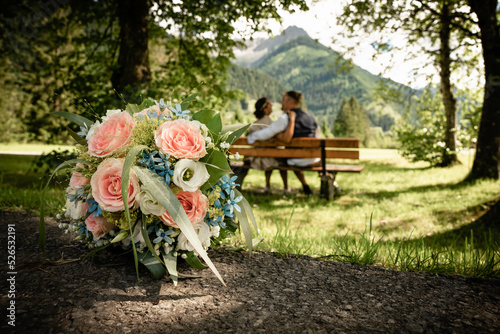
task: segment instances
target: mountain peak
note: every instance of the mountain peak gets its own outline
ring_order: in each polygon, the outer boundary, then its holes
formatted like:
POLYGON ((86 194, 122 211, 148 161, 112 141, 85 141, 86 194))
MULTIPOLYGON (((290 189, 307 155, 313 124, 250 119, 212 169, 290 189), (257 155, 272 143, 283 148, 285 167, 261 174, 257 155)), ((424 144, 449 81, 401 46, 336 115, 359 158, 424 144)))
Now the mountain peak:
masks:
POLYGON ((254 39, 254 40, 247 43, 247 48, 243 50, 235 50, 236 59, 235 63, 241 66, 250 66, 258 60, 276 49, 280 46, 291 41, 303 36, 310 37, 304 29, 296 26, 289 26, 279 35, 267 39, 263 38, 254 39))

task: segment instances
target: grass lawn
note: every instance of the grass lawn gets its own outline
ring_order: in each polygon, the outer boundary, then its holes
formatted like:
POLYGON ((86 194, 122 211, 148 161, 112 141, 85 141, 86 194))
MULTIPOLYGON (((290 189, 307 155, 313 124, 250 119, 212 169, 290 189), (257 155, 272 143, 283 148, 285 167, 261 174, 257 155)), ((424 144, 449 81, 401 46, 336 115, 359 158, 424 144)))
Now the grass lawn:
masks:
MULTIPOLYGON (((361 174, 339 173, 336 178, 342 190, 342 195, 329 202, 318 197, 320 181, 317 173, 307 172, 306 177, 315 195, 307 197, 300 192, 300 183, 293 174, 289 172, 289 182, 293 193, 284 197, 279 172, 274 172, 272 179, 272 193, 268 195, 263 194, 264 172, 251 170, 245 180, 242 191, 252 206, 260 229, 260 235, 254 237, 263 239, 256 247, 260 250, 277 252, 283 255, 302 254, 360 263, 381 265, 391 268, 409 270, 424 270, 478 276, 500 277, 500 253, 498 245, 500 238, 500 222, 474 223, 500 197, 500 181, 482 181, 471 184, 459 183, 467 174, 472 162, 471 156, 461 155, 462 164, 449 168, 431 168, 424 164, 410 164, 399 156, 395 150, 361 150, 361 162, 366 168, 361 174)), ((33 171, 34 156, 1 155, 0 168, 2 190, 0 197, 0 209, 17 209, 38 211, 40 189, 47 176, 33 171)), ((51 214, 57 213, 64 203, 64 181, 60 178, 51 189, 47 197, 51 214)), ((242 235, 237 235, 226 243, 239 246, 244 244, 242 235)))

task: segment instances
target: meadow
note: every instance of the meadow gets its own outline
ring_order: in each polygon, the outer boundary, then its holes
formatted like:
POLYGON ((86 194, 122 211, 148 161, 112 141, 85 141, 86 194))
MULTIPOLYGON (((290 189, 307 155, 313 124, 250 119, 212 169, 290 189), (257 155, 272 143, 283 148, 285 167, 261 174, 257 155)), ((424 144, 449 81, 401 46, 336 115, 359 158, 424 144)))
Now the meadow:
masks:
MULTIPOLYGON (((432 168, 424 164, 410 164, 400 157, 395 150, 362 149, 360 162, 366 169, 360 174, 339 173, 336 178, 343 192, 333 200, 327 201, 319 197, 319 178, 317 173, 306 173, 306 177, 315 195, 308 197, 300 192, 300 184, 293 174, 288 175, 292 193, 288 195, 283 195, 281 179, 276 171, 272 178, 272 192, 268 195, 263 193, 264 175, 261 171, 251 170, 244 183, 242 191, 252 206, 260 231, 255 237, 255 250, 275 252, 281 256, 293 256, 306 255, 323 259, 381 266, 390 269, 420 271, 477 277, 500 277, 500 217, 487 220, 481 218, 500 197, 500 181, 483 181, 467 184, 461 182, 469 170, 473 157, 464 153, 460 157, 463 164, 448 168, 432 168)), ((27 210, 37 215, 39 207, 39 197, 43 182, 47 179, 50 167, 45 170, 36 167, 37 155, 7 155, 3 154, 0 163, 0 178, 2 190, 0 194, 0 210, 27 210)), ((47 195, 49 215, 54 215, 63 207, 64 199, 65 177, 58 177, 47 195)), ((225 241, 225 245, 234 248, 244 247, 243 236, 238 235, 225 241)))

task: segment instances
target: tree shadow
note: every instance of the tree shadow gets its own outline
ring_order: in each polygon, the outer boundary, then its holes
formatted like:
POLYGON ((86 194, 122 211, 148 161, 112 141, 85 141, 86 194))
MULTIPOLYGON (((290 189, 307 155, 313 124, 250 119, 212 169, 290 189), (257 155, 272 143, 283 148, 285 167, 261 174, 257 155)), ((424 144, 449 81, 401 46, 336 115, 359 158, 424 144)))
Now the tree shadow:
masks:
POLYGON ((439 221, 446 219, 453 224, 464 220, 464 216, 477 217, 472 222, 444 232, 435 233, 431 235, 419 238, 401 240, 402 243, 411 243, 422 242, 427 246, 438 249, 441 248, 448 248, 461 249, 473 240, 474 248, 480 250, 484 250, 492 247, 496 248, 500 248, 500 196, 495 199, 475 206, 472 206, 460 211, 450 211, 444 210, 436 213, 439 221))

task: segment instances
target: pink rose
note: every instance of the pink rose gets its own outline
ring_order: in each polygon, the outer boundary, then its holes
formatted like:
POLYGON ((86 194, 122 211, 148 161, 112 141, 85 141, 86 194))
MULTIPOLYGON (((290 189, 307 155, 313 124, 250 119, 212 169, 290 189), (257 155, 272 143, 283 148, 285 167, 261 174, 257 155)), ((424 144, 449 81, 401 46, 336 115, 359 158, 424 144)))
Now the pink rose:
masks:
POLYGON ((184 159, 198 160, 207 154, 205 146, 205 139, 202 134, 199 125, 190 121, 182 119, 178 119, 176 120, 163 123, 155 132, 155 140, 156 144, 164 154, 169 154, 178 159, 184 159))
MULTIPOLYGON (((92 195, 102 209, 111 212, 116 212, 124 210, 124 206, 121 191, 121 183, 123 164, 123 160, 112 158, 110 158, 105 160, 98 166, 97 171, 93 174, 90 182, 92 190, 92 195)), ((140 190, 139 181, 133 170, 130 169, 128 191, 128 207, 132 207, 134 205, 136 197, 140 190)))
MULTIPOLYGON (((209 204, 208 199, 200 190, 194 191, 196 192, 181 191, 175 195, 178 199, 185 211, 191 223, 194 224, 199 222, 203 220, 206 214, 209 204)), ((178 228, 178 226, 169 213, 165 211, 162 216, 159 217, 166 225, 178 228)))
POLYGON ((92 217, 92 215, 90 215, 85 221, 86 226, 88 231, 92 233, 95 240, 99 239, 113 229, 114 229, 115 226, 107 221, 104 217, 92 217))
POLYGON ((75 188, 73 187, 78 186, 80 186, 85 185, 90 183, 90 180, 80 174, 79 172, 75 171, 74 171, 70 179, 69 183, 69 187, 75 188))
POLYGON ((131 115, 124 111, 119 111, 121 112, 108 113, 108 115, 102 124, 97 124, 95 129, 91 131, 92 135, 88 139, 88 154, 92 156, 101 157, 105 157, 110 155, 117 150, 130 144, 132 139, 132 134, 135 123, 131 115))

